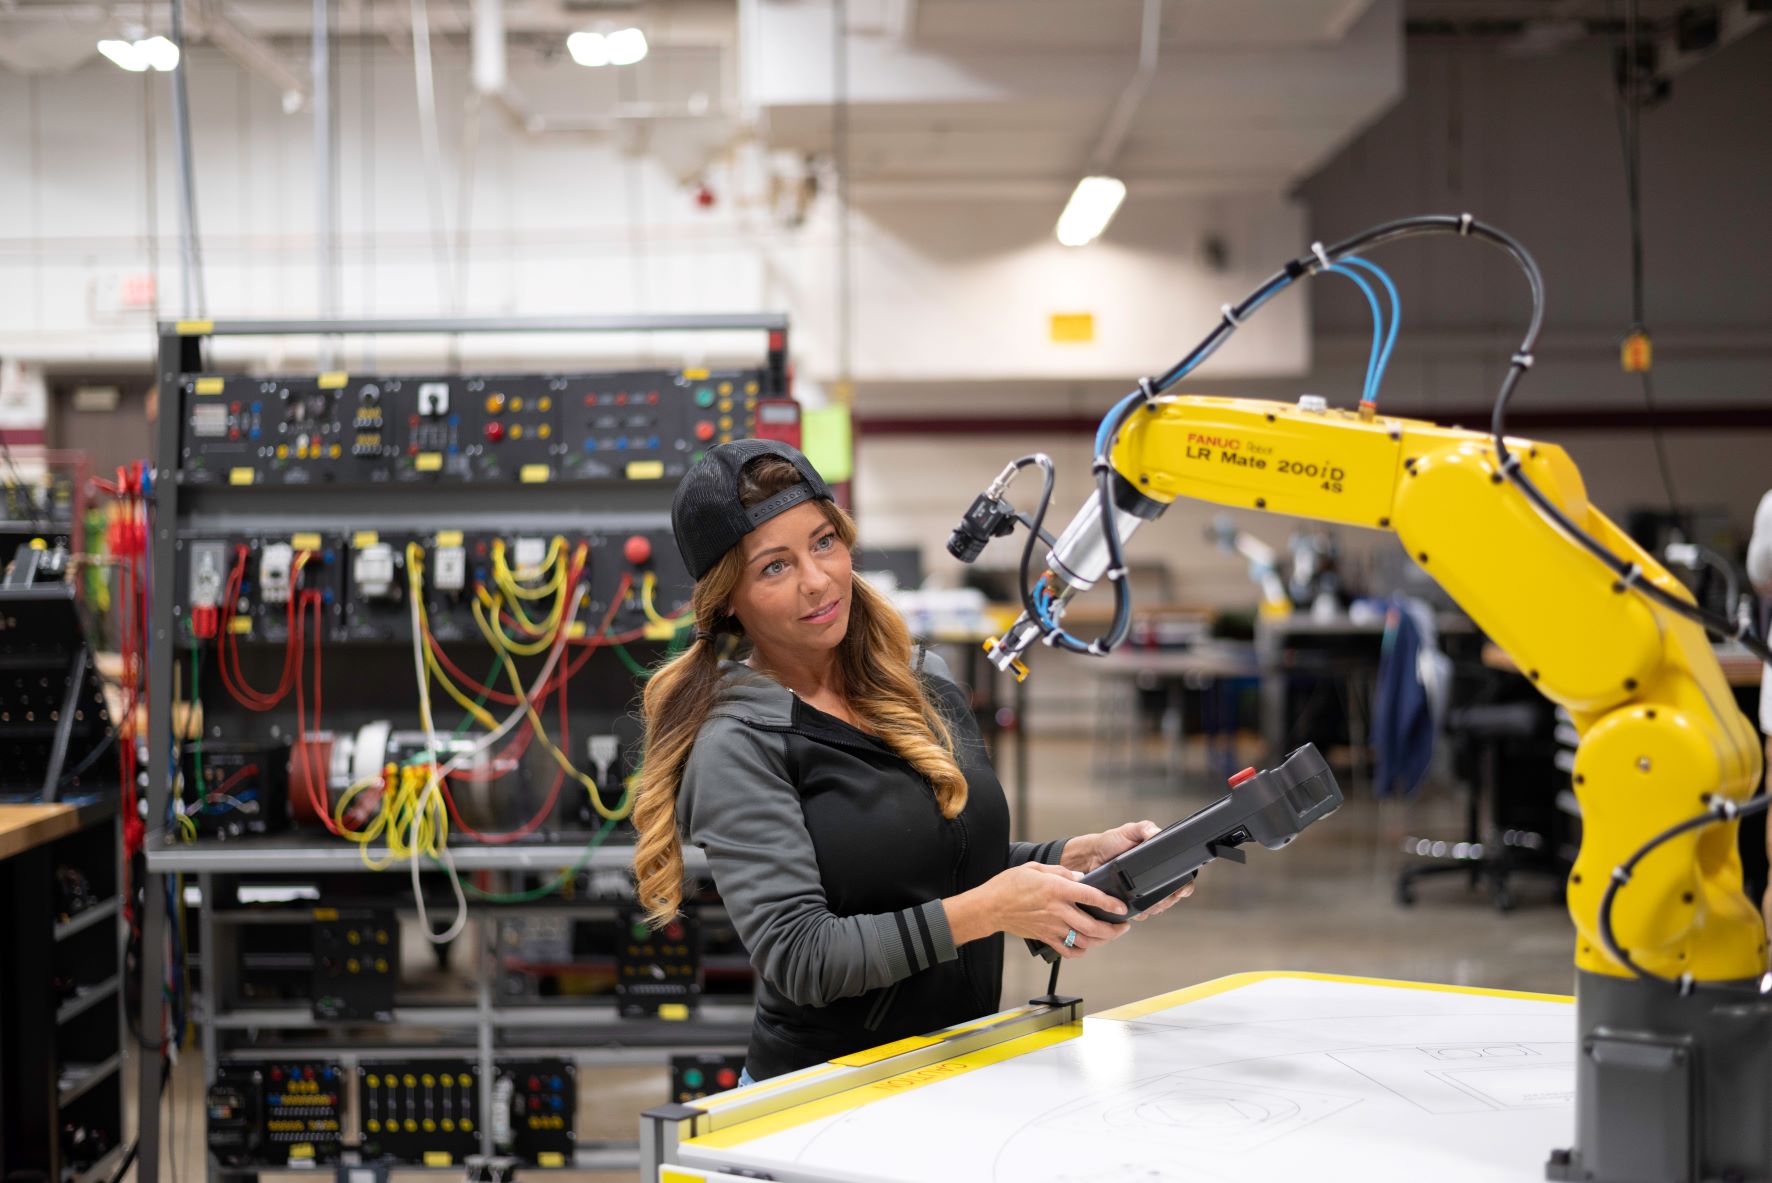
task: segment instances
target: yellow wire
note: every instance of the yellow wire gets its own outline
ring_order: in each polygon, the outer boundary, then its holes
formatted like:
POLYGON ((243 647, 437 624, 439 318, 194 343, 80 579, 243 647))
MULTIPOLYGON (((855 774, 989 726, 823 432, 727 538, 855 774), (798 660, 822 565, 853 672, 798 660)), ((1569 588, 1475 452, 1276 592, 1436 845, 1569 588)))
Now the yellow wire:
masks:
POLYGON ((482 614, 479 603, 470 604, 477 623, 501 660, 514 691, 523 701, 533 733, 562 770, 577 780, 586 790, 594 810, 606 820, 618 821, 628 816, 632 808, 632 793, 625 793, 622 805, 613 811, 603 802, 596 781, 573 765, 568 757, 553 744, 522 685, 515 665, 502 642, 502 637, 482 614))
POLYGON ((438 682, 452 699, 488 730, 495 730, 498 724, 492 715, 457 686, 442 667, 434 654, 428 635, 428 618, 423 597, 422 580, 422 549, 416 542, 409 542, 407 548, 407 566, 410 594, 414 597, 424 637, 422 641, 425 665, 431 677, 438 682))
POLYGON ((539 633, 538 639, 532 642, 521 642, 513 640, 503 630, 498 611, 505 604, 502 598, 487 594, 482 586, 477 590, 477 600, 471 605, 478 619, 482 603, 489 610, 492 629, 504 649, 521 656, 535 656, 549 651, 553 646, 563 620, 566 598, 562 597, 556 603, 553 615, 545 630, 532 630, 539 633))
POLYGON ((532 636, 541 632, 544 627, 530 620, 522 605, 521 600, 539 601, 551 595, 559 599, 565 595, 566 569, 564 559, 564 537, 555 535, 542 568, 553 568, 553 572, 547 583, 533 589, 522 587, 516 580, 504 558, 505 551, 503 539, 495 539, 493 547, 494 581, 498 588, 510 597, 509 606, 512 613, 525 630, 532 636))
POLYGON ((692 612, 687 608, 676 617, 665 617, 657 611, 654 598, 657 580, 655 572, 649 571, 643 577, 641 589, 641 605, 646 616, 653 624, 679 631, 693 626, 694 620, 692 612))
POLYGON ((371 776, 355 782, 346 789, 335 808, 334 819, 341 833, 347 838, 359 844, 360 858, 369 869, 379 871, 386 869, 393 861, 391 857, 376 859, 371 857, 370 844, 384 832, 388 819, 387 815, 388 795, 384 792, 375 818, 361 831, 352 830, 346 825, 345 816, 349 803, 358 794, 370 786, 385 783, 383 776, 371 776))
POLYGON ((495 539, 493 546, 493 563, 495 580, 515 597, 530 600, 540 600, 563 588, 565 572, 562 562, 565 542, 564 536, 557 535, 550 541, 550 548, 542 564, 544 570, 551 567, 556 569, 548 583, 533 589, 525 588, 518 584, 505 559, 505 545, 503 539, 495 539))

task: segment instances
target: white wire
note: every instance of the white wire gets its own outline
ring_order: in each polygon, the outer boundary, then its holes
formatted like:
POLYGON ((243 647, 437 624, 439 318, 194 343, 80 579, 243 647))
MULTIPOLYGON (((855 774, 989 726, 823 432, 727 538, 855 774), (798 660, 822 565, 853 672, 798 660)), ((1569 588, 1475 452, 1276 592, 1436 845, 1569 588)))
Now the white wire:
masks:
POLYGON ((431 208, 433 250, 438 272, 440 292, 451 293, 456 290, 453 256, 449 249, 445 207, 444 184, 427 4, 426 0, 409 0, 418 112, 426 175, 426 186, 431 208))
POLYGON ((413 811, 407 844, 411 852, 409 867, 417 912, 422 930, 431 943, 444 944, 459 936, 467 923, 467 901, 447 842, 440 843, 440 860, 444 863, 457 905, 456 918, 445 932, 435 933, 431 927, 420 884, 421 857, 417 846, 419 825, 429 806, 441 792, 441 778, 479 755, 498 742, 531 712, 533 693, 547 685, 566 645, 571 625, 588 589, 581 581, 560 624, 555 643, 531 690, 517 685, 520 699, 512 714, 470 748, 458 753, 439 769, 436 761, 441 746, 434 730, 423 647, 424 643, 418 595, 409 594, 415 673, 418 688, 421 724, 426 737, 429 758, 426 785, 413 811))

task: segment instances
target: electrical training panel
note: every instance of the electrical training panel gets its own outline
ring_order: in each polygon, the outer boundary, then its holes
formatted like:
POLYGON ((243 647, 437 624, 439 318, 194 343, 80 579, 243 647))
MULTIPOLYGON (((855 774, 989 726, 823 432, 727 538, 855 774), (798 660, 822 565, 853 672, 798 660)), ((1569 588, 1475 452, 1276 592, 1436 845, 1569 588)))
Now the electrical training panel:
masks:
MULTIPOLYGON (((170 573, 174 642, 165 649, 198 724, 177 739, 171 797, 181 842, 245 844, 267 853, 267 881, 295 872, 316 843, 355 849, 347 876, 393 868, 397 874, 321 889, 301 922, 227 924, 213 963, 219 1015, 304 1009, 330 1042, 361 1037, 360 1060, 259 1060, 257 1036, 236 1023, 213 1029, 221 1052, 207 1101, 214 1170, 348 1163, 443 1168, 492 1152, 544 1169, 573 1165, 580 1075, 571 1060, 519 1049, 439 1059, 407 1052, 426 1003, 396 1004, 409 861, 435 872, 451 850, 479 844, 568 843, 584 849, 631 840, 629 785, 641 762, 637 694, 651 668, 689 644, 691 581, 669 526, 675 482, 712 445, 753 436, 800 443, 800 407, 786 395, 785 335, 771 329, 768 363, 755 368, 630 370, 557 374, 213 374, 186 348, 164 386, 178 458, 163 484, 177 498, 170 573)), ((567 928, 595 938, 523 973, 642 1023, 694 1017, 705 985, 697 909, 655 933, 644 930, 627 894, 608 895, 582 860, 570 876, 542 861, 500 883, 462 874, 469 890, 522 899, 570 886, 567 928)), ((719 946, 723 990, 742 992, 751 974, 742 951, 719 946)), ((448 891, 426 891, 434 932, 447 927, 448 891)), ((714 1087, 737 1070, 711 1062, 688 1077, 714 1087)), ((673 1072, 672 1095, 694 1087, 673 1072)), ((599 1045, 594 1034, 560 1046, 599 1045)))
POLYGON ((660 480, 674 482, 710 445, 753 436, 787 439, 798 434, 799 408, 790 400, 768 396, 766 370, 689 370, 562 375, 355 376, 344 373, 274 377, 190 375, 184 381, 186 413, 181 425, 180 480, 187 484, 273 485, 660 480))
POLYGON ((308 1166, 338 1161, 342 1144, 343 1074, 339 1064, 328 1061, 281 1061, 261 1063, 224 1062, 218 1065, 206 1097, 208 1144, 211 1153, 223 1166, 274 1165, 308 1166))

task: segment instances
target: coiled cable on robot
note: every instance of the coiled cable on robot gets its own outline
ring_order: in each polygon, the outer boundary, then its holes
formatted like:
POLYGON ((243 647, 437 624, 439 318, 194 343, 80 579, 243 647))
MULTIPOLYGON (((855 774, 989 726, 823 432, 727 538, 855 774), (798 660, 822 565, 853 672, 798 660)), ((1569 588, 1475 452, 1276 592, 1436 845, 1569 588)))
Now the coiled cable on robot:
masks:
POLYGON ((1664 985, 1682 995, 1698 994, 1737 1000, 1767 1001, 1772 994, 1772 972, 1763 974, 1756 988, 1697 982, 1690 973, 1672 979, 1644 968, 1619 944, 1613 923, 1613 914, 1619 892, 1631 882, 1637 867, 1649 854, 1671 841, 1693 831, 1761 814, 1772 808, 1772 796, 1761 796, 1741 805, 1718 794, 1709 798, 1707 811, 1669 827, 1646 842, 1610 875, 1596 916, 1600 939, 1607 954, 1639 979, 1664 985))

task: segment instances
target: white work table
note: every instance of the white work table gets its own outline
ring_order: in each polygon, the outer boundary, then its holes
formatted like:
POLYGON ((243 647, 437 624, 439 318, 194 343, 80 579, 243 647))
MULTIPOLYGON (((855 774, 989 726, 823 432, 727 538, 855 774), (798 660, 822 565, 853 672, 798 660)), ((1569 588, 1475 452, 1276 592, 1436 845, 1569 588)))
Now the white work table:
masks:
POLYGON ((659 1183, 733 1179, 732 1167, 780 1181, 841 1180, 850 1183, 946 1183, 951 1180, 1071 1183, 1249 1183, 1319 1179, 1474 1181, 1538 1179, 1551 1149, 1570 1145, 1573 1130, 1575 1012, 1570 998, 1305 974, 1244 974, 1071 1021, 1062 1021, 977 1047, 979 1023, 828 1065, 703 1100, 708 1119, 664 1157, 659 1183), (809 1081, 840 1082, 866 1071, 876 1079, 809 1098, 809 1081), (893 1076, 887 1060, 918 1058, 917 1066, 893 1076), (795 1102, 769 1108, 770 1092, 798 1092, 795 1102), (975 1044, 944 1058, 937 1039, 975 1044))

